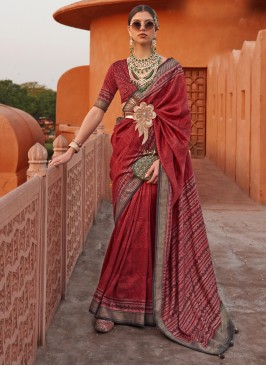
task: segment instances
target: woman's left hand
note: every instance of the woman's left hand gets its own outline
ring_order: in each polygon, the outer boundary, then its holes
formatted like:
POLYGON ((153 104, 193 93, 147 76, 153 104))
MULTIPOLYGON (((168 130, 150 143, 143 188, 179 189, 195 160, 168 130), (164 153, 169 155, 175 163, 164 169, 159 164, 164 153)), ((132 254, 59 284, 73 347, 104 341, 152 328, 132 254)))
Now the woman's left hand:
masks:
POLYGON ((146 182, 152 184, 156 184, 158 182, 159 168, 160 161, 159 159, 155 161, 154 162, 148 170, 145 176, 146 177, 152 176, 151 177, 151 178, 146 182))

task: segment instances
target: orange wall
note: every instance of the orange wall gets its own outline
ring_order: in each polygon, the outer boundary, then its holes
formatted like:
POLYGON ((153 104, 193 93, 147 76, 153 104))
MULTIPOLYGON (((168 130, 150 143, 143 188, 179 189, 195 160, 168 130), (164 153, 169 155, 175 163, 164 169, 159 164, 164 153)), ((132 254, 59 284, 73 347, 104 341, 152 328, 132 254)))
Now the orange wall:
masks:
POLYGON ((233 50, 233 51, 225 55, 227 67, 226 72, 226 99, 225 108, 226 112, 225 141, 225 172, 235 180, 236 170, 236 135, 237 113, 237 96, 236 94, 237 90, 236 69, 240 54, 240 50, 233 50))
MULTIPOLYGON (((158 13, 160 25, 160 29, 157 35, 158 52, 166 56, 171 56, 179 60, 184 67, 206 67, 212 57, 225 51, 241 47, 244 40, 252 40, 256 38, 257 32, 266 25, 266 13, 256 13, 248 11, 247 2, 243 0, 236 1, 228 0, 221 1, 205 0, 188 0, 182 2, 183 6, 179 7, 176 1, 161 8, 154 6, 158 13)), ((90 106, 94 103, 102 84, 104 77, 110 64, 116 60, 127 57, 129 53, 127 25, 127 13, 118 13, 118 14, 96 18, 91 23, 91 35, 90 64, 91 68, 90 95, 90 106)), ((115 100, 106 114, 104 121, 106 132, 111 132, 116 118, 121 114, 120 97, 116 96, 115 100)))
MULTIPOLYGON (((181 0, 179 1, 170 1, 166 3, 155 1, 150 3, 158 13, 160 29, 157 35, 158 52, 166 56, 176 58, 185 67, 207 67, 208 62, 213 56, 235 48, 240 48, 244 40, 252 40, 256 38, 257 32, 266 26, 266 12, 256 12, 249 7, 250 0, 225 0, 221 1, 205 0, 181 0)), ((117 11, 115 14, 112 10, 108 16, 97 15, 91 22, 90 27, 91 34, 90 41, 90 79, 87 68, 75 68, 63 75, 58 84, 57 119, 57 124, 61 123, 75 125, 80 125, 86 112, 93 104, 97 97, 107 70, 113 61, 127 57, 129 53, 129 38, 127 30, 127 12, 117 11)), ((115 118, 121 114, 120 97, 118 92, 104 118, 105 132, 111 133, 115 122, 115 118)), ((98 7, 108 7, 108 3, 98 7)), ((98 14, 102 14, 99 9, 98 14)))
MULTIPOLYGON (((266 11, 256 11, 251 8, 252 0, 182 0, 165 2, 151 2, 159 16, 160 28, 157 34, 157 51, 167 57, 174 57, 185 67, 208 67, 206 149, 206 155, 228 174, 235 179, 240 186, 260 202, 266 202, 266 144, 262 144, 266 139, 266 103, 259 98, 266 93, 266 54, 265 31, 259 33, 255 46, 255 40, 259 31, 266 27, 266 11), (242 48, 241 52, 236 50, 242 48)), ((57 115, 57 124, 69 124, 69 131, 74 131, 81 123, 86 113, 96 100, 106 73, 112 62, 129 56, 129 36, 127 30, 127 12, 122 11, 112 12, 103 16, 99 10, 90 24, 90 67, 86 66, 70 70, 61 77, 58 84, 57 115)), ((122 115, 119 91, 104 118, 105 132, 111 133, 117 116, 122 115)), ((109 7, 105 4, 101 7, 109 7)))
MULTIPOLYGON (((62 75, 58 81, 57 92, 56 115, 56 134, 59 135, 59 124, 75 126, 80 126, 83 119, 88 111, 89 107, 89 95, 90 73, 90 66, 80 66, 69 70, 62 75)), ((70 132, 71 137, 67 140, 71 140, 73 138, 74 134, 70 132)))
POLYGON ((266 146, 265 142, 266 138, 266 30, 262 30, 258 35, 253 56, 252 69, 252 83, 251 87, 252 91, 251 104, 252 104, 251 113, 251 145, 250 168, 250 193, 253 198, 260 202, 266 203, 266 146))
POLYGON ((250 150, 251 128, 251 69, 253 52, 255 45, 254 41, 246 41, 243 45, 238 62, 237 73, 237 121, 236 156, 236 181, 245 191, 249 193, 250 175, 250 150))
POLYGON ((207 157, 224 170, 229 175, 234 178, 237 184, 253 198, 259 202, 266 203, 266 119, 266 30, 262 30, 258 34, 256 41, 245 41, 240 51, 234 50, 231 54, 227 53, 216 57, 208 64, 209 74, 208 84, 207 145, 207 157), (222 92, 226 97, 225 107, 226 114, 225 124, 220 117, 221 108, 219 102, 222 92), (219 154, 219 148, 222 144, 224 148, 223 153, 219 154), (226 79, 225 84, 218 81, 226 79), (218 111, 212 114, 211 111, 218 111), (212 143, 216 140, 217 144, 212 143))
POLYGON ((206 155, 211 161, 217 162, 217 125, 218 105, 217 101, 218 95, 218 76, 219 62, 219 58, 218 58, 211 61, 208 66, 207 81, 207 104, 206 108, 207 112, 206 131, 206 155))

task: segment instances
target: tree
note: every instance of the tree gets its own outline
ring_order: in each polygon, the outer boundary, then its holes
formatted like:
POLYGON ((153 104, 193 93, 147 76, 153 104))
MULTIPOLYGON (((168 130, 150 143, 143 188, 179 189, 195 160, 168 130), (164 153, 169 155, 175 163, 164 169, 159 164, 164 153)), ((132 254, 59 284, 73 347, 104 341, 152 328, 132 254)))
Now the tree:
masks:
POLYGON ((40 117, 44 117, 48 119, 55 120, 56 92, 41 85, 36 82, 30 82, 19 85, 14 83, 10 80, 0 80, 0 102, 7 105, 21 109, 32 115, 37 121, 40 117))

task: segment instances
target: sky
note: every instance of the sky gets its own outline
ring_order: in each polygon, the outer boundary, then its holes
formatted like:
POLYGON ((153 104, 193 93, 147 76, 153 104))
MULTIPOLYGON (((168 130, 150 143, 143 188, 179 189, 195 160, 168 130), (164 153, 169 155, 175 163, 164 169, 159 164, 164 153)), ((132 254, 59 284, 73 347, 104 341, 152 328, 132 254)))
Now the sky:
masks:
POLYGON ((15 84, 20 84, 26 82, 36 82, 56 91, 58 79, 66 71, 77 66, 89 64, 89 39, 90 35, 88 31, 77 29, 63 25, 55 21, 52 15, 57 10, 62 7, 77 2, 74 0, 0 0, 0 80, 11 79, 15 84))

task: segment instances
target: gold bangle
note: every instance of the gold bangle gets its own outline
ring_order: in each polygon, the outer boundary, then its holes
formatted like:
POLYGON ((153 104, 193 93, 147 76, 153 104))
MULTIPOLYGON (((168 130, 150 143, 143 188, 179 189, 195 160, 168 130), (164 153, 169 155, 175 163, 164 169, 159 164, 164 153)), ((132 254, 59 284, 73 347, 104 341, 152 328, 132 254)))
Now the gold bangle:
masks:
POLYGON ((68 146, 73 148, 75 151, 75 153, 79 152, 80 148, 76 142, 74 141, 72 141, 68 146))

